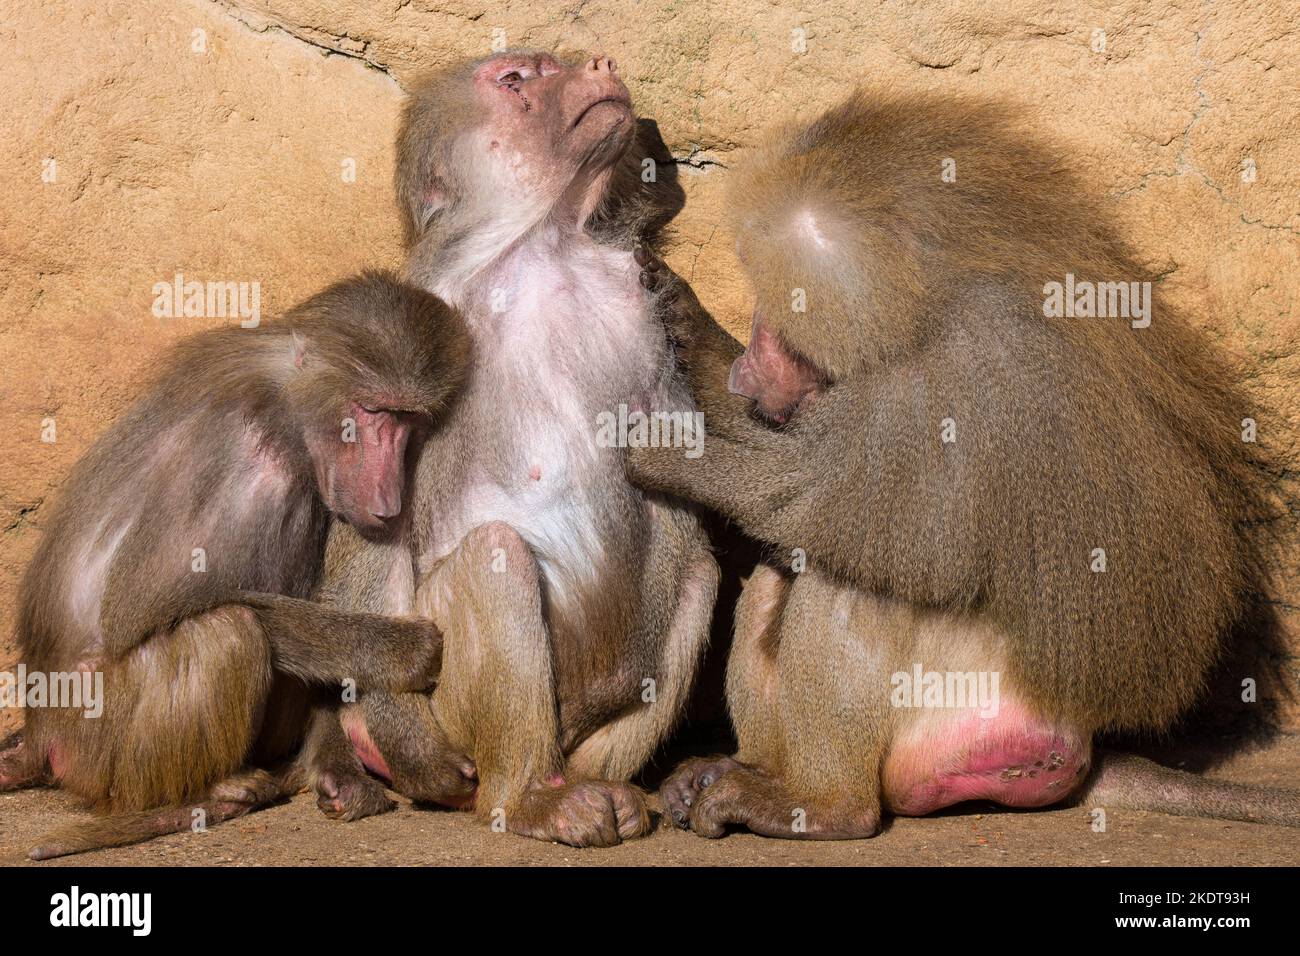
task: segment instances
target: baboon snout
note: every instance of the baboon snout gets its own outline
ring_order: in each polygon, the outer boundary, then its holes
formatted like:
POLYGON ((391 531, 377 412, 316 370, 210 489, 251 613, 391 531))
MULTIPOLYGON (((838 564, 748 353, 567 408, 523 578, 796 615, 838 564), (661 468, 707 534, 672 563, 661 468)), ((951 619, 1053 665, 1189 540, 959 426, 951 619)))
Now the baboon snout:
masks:
POLYGON ((729 374, 728 388, 731 392, 753 400, 761 414, 774 421, 784 422, 801 402, 823 384, 823 376, 813 364, 788 350, 777 335, 768 329, 756 315, 749 343, 743 354, 734 361, 729 374))

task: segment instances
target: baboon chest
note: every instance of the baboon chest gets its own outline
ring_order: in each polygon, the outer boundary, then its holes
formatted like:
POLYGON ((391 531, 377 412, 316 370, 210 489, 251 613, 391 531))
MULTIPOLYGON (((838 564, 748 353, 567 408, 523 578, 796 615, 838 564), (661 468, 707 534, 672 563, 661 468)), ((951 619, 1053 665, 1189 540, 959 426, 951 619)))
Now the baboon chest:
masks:
POLYGON ((666 341, 636 280, 637 271, 630 255, 588 243, 554 258, 524 251, 509 266, 498 269, 487 303, 470 314, 476 349, 475 366, 456 425, 469 462, 456 493, 436 517, 427 556, 435 559, 452 550, 470 529, 492 521, 507 521, 531 545, 550 583, 584 581, 595 586, 609 563, 625 560, 630 543, 638 542, 645 515, 641 495, 625 480, 622 449, 599 440, 598 416, 637 401, 655 386, 665 361, 666 341))

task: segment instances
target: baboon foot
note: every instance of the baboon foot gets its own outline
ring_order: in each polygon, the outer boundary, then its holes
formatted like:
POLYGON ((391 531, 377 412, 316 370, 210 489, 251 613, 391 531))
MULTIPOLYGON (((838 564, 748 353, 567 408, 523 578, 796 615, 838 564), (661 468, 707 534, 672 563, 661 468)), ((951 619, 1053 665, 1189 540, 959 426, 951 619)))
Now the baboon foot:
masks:
POLYGON ((397 805, 387 794, 384 787, 374 779, 364 774, 340 773, 332 771, 323 771, 317 774, 313 788, 317 795, 317 807, 329 818, 349 822, 392 811, 397 805))
POLYGON ((725 773, 743 767, 735 758, 721 755, 688 759, 680 764, 661 785, 660 794, 667 815, 677 827, 688 828, 690 811, 700 792, 709 786, 725 773))
POLYGON ((690 829, 706 838, 721 838, 731 826, 742 826, 757 834, 776 838, 829 840, 867 838, 880 831, 880 811, 866 801, 817 799, 799 799, 792 796, 782 780, 756 768, 738 766, 711 780, 707 772, 698 777, 702 785, 693 801, 688 818, 690 829))
POLYGON ((0 744, 0 792, 44 785, 49 782, 49 776, 41 767, 34 767, 20 730, 6 737, 0 744))
POLYGON ((514 811, 506 814, 505 825, 510 832, 578 847, 607 847, 648 833, 651 828, 651 818, 643 793, 628 783, 601 781, 580 781, 556 786, 540 784, 529 792, 514 811))

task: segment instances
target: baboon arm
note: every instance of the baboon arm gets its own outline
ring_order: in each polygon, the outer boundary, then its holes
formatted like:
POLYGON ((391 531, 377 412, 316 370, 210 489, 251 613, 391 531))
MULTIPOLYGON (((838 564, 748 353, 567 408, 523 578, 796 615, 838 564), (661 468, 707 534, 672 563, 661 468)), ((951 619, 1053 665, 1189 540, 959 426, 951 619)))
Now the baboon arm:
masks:
POLYGON ((701 504, 736 521, 748 532, 762 538, 762 529, 792 501, 798 497, 802 480, 798 463, 784 460, 778 441, 751 444, 713 433, 706 424, 705 439, 700 457, 689 458, 681 448, 666 447, 634 448, 628 450, 627 469, 630 479, 638 486, 701 504))
POLYGON ((675 345, 678 361, 699 410, 704 413, 706 430, 718 435, 755 426, 749 415, 750 400, 729 392, 727 387, 731 366, 743 352, 741 344, 716 322, 698 301, 690 287, 674 277, 665 292, 661 312, 668 332, 675 345))
POLYGON ((693 399, 704 417, 705 438, 700 456, 688 459, 680 448, 630 448, 627 468, 632 481, 640 486, 700 503, 738 522, 748 533, 771 543, 784 543, 782 534, 798 535, 798 529, 788 527, 790 506, 807 497, 819 482, 807 470, 810 462, 827 460, 821 449, 830 430, 797 423, 783 430, 770 427, 752 417, 749 399, 729 392, 728 383, 732 363, 742 354, 744 348, 707 313, 686 284, 672 276, 664 292, 660 310, 693 399))
POLYGON ((219 587, 207 593, 191 584, 191 576, 172 582, 170 587, 151 587, 147 584, 150 574, 157 573, 157 569, 149 566, 133 566, 129 559, 116 562, 103 594, 100 617, 103 652, 109 659, 119 660, 136 647, 155 635, 164 633, 181 622, 232 602, 227 591, 219 587))
POLYGON ((443 635, 432 621, 418 617, 403 618, 344 611, 320 603, 271 594, 241 591, 233 601, 250 607, 256 614, 270 644, 276 668, 311 683, 335 683, 350 679, 363 688, 397 692, 422 690, 432 686, 441 670, 443 635))

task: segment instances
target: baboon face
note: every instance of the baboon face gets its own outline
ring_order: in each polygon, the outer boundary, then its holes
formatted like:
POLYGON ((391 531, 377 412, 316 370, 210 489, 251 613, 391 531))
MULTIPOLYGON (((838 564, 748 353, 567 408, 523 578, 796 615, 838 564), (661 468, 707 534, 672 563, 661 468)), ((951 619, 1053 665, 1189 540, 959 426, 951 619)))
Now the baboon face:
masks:
POLYGON ((408 244, 422 239, 436 222, 441 236, 484 220, 498 224, 502 235, 527 228, 547 217, 566 225, 584 224, 606 195, 618 164, 635 139, 636 121, 629 94, 610 59, 602 56, 569 63, 541 51, 518 50, 452 66, 430 77, 413 91, 406 107, 399 137, 396 183, 408 244))
POLYGON ((759 171, 777 187, 758 189, 745 177, 755 177, 753 170, 740 169, 731 199, 737 236, 737 255, 755 296, 751 333, 746 351, 734 362, 728 383, 730 391, 754 400, 756 412, 778 425, 785 422, 832 382, 853 373, 860 363, 856 356, 871 347, 863 341, 868 331, 856 317, 862 314, 862 296, 855 289, 854 246, 845 223, 838 217, 817 214, 796 186, 799 172, 782 161, 759 171), (792 297, 797 293, 799 309, 792 297))
POLYGON ((757 309, 754 314, 750 339, 745 351, 732 365, 728 385, 730 391, 753 400, 756 408, 764 417, 778 424, 783 423, 826 384, 826 375, 810 361, 791 350, 762 320, 760 313, 757 309))
MULTIPOLYGON (((567 190, 583 172, 602 173, 619 159, 631 141, 635 124, 630 95, 617 73, 614 62, 606 57, 595 57, 571 66, 546 53, 505 53, 480 63, 473 72, 474 92, 485 113, 483 126, 489 162, 515 182, 550 193, 567 190)), ((604 187, 603 181, 582 186, 598 190, 604 187)))
POLYGON ((313 462, 319 493, 329 510, 363 533, 374 534, 386 530, 401 511, 404 492, 406 449, 413 429, 409 414, 353 403, 341 431, 331 426, 317 429, 307 435, 307 445, 313 462))

